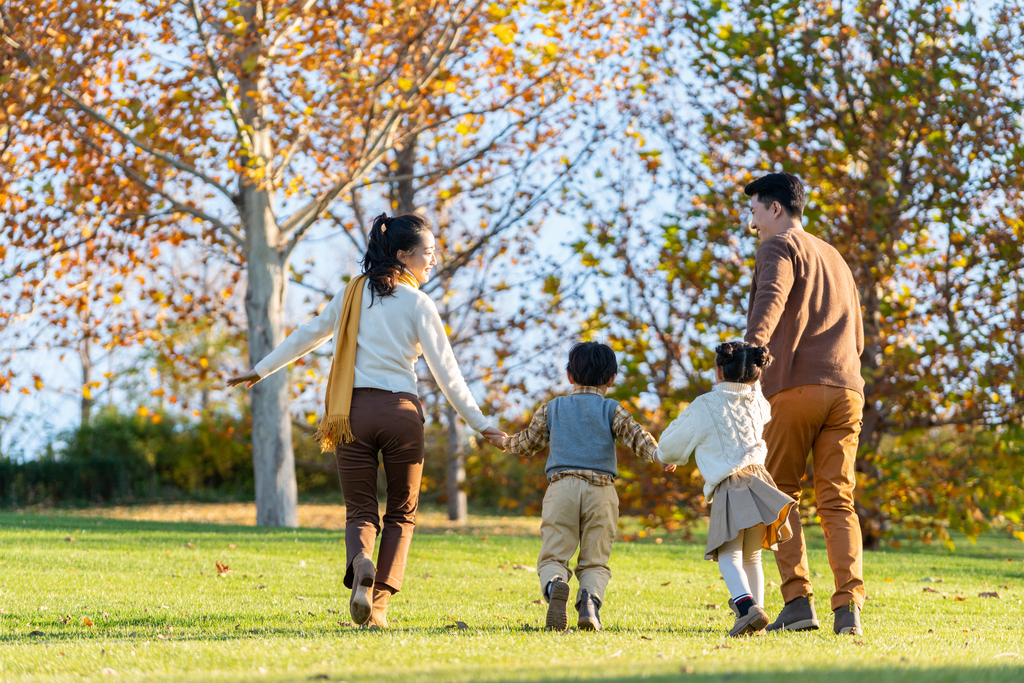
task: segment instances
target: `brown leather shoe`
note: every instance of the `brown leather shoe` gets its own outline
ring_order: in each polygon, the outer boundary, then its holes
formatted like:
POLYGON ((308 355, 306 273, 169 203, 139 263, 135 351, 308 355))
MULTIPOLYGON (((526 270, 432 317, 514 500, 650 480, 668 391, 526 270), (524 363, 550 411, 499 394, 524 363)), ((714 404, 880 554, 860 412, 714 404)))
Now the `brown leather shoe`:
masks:
POLYGON ((388 625, 386 613, 391 594, 390 590, 374 587, 373 594, 372 612, 369 621, 365 624, 370 628, 375 628, 386 629, 388 625))
POLYGON ((351 570, 353 575, 352 586, 352 591, 350 599, 350 612, 353 622, 358 625, 364 624, 371 618, 372 609, 371 593, 375 578, 375 568, 371 559, 362 554, 353 559, 351 570))
POLYGON ((769 621, 768 616, 761 607, 755 604, 750 607, 746 616, 737 616, 734 625, 730 630, 729 635, 732 637, 737 637, 759 633, 768 625, 769 621))

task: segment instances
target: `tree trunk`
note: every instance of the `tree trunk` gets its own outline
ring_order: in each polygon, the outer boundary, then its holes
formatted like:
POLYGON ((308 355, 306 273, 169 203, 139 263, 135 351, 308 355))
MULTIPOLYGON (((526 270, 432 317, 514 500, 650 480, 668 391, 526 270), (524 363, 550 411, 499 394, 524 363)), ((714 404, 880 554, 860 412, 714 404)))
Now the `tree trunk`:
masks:
MULTIPOLYGON (((256 384, 251 391, 252 413, 252 440, 257 512, 257 524, 263 526, 297 526, 297 490, 294 467, 287 371, 273 374, 256 384)), ((250 209, 258 209, 259 200, 267 196, 265 192, 243 192, 252 202, 246 202, 246 229, 248 250, 246 308, 248 327, 248 347, 250 364, 252 368, 284 340, 284 303, 286 292, 287 263, 282 253, 268 244, 268 236, 277 232, 276 225, 267 220, 269 211, 250 213, 250 209)))
MULTIPOLYGON (((267 177, 259 179, 247 178, 239 184, 239 204, 246 238, 247 277, 246 305, 250 367, 254 366, 283 341, 288 259, 272 209, 267 177)), ((258 383, 251 391, 252 413, 252 440, 258 526, 297 526, 297 491, 291 430, 287 372, 278 372, 258 383)), ((247 2, 240 12, 247 23, 247 37, 250 47, 240 54, 241 66, 239 88, 242 118, 252 141, 252 156, 243 153, 241 160, 246 167, 263 166, 268 169, 274 158, 271 133, 261 95, 268 87, 265 72, 265 46, 260 32, 265 20, 263 2, 247 2)))
MULTIPOLYGON (((881 433, 881 416, 875 405, 875 389, 879 371, 877 359, 879 351, 879 321, 880 297, 875 284, 869 283, 861 292, 861 299, 864 310, 864 347, 861 357, 862 372, 866 371, 864 394, 865 401, 856 471, 876 480, 882 476, 881 470, 866 457, 877 449, 881 433)), ((878 550, 883 532, 889 522, 877 506, 867 507, 858 502, 854 505, 860 522, 864 550, 878 550)))
POLYGON ((457 415, 455 409, 449 404, 446 409, 446 415, 448 424, 447 483, 448 513, 450 521, 456 521, 460 523, 466 523, 468 514, 467 507, 467 498, 463 485, 466 479, 465 464, 465 457, 457 415))
POLYGON ((86 330, 79 345, 79 351, 82 367, 82 385, 80 407, 80 423, 83 427, 89 424, 93 402, 90 385, 91 381, 92 362, 91 357, 91 335, 89 330, 86 330))

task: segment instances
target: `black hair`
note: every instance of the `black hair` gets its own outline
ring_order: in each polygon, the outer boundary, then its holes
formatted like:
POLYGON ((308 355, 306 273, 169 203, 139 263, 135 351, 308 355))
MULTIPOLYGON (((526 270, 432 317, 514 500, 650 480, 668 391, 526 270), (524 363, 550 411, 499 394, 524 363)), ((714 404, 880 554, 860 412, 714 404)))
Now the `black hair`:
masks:
POLYGON ((581 342, 573 345, 569 353, 569 358, 566 369, 571 378, 578 386, 605 386, 610 382, 617 372, 617 363, 614 353, 610 347, 598 342, 581 342))
POLYGON ((716 366, 722 367, 724 381, 750 383, 760 379, 762 374, 762 368, 769 366, 773 358, 766 347, 753 345, 747 342, 725 342, 716 348, 716 366))
POLYGON ((430 232, 431 224, 426 218, 416 214, 389 217, 385 212, 374 219, 367 241, 367 250, 361 262, 363 274, 368 276, 371 293, 371 304, 385 297, 394 295, 398 279, 406 268, 396 257, 399 251, 411 252, 424 243, 424 234, 430 232))
POLYGON ((806 200, 805 194, 802 183, 798 177, 789 173, 770 173, 746 185, 743 192, 748 196, 756 195, 761 203, 768 208, 777 200, 789 217, 802 216, 806 200))

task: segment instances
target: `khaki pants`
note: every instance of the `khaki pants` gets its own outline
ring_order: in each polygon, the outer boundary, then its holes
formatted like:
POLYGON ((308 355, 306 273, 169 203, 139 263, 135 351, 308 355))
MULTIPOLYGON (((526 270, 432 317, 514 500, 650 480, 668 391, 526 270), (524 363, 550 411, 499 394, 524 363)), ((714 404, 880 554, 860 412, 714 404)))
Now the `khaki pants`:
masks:
MULTIPOLYGON (((834 575, 836 589, 831 601, 833 611, 854 601, 861 608, 865 599, 862 560, 862 541, 859 520, 854 508, 855 462, 863 412, 863 398, 857 391, 822 385, 804 385, 780 392, 768 398, 772 411, 772 418, 766 426, 764 435, 768 452, 766 467, 780 490, 800 500, 801 479, 806 470, 808 453, 812 453, 817 512, 821 519, 831 569, 834 575)), ((786 602, 813 594, 804 537, 800 524, 798 506, 794 506, 789 517, 794 537, 781 545, 775 554, 782 581, 781 591, 786 602)))
POLYGON ((346 529, 345 538, 347 559, 345 587, 352 588, 352 562, 360 553, 372 558, 377 536, 382 536, 376 564, 376 586, 394 593, 400 591, 414 531, 424 458, 424 421, 421 403, 416 395, 375 389, 354 388, 350 413, 354 442, 338 445, 336 452, 337 466, 346 506, 346 529), (382 461, 386 477, 386 511, 381 521, 377 493, 378 469, 382 461))
POLYGON ((543 503, 541 532, 542 546, 538 562, 538 573, 542 592, 556 576, 567 582, 574 572, 569 569, 569 563, 579 547, 579 555, 575 570, 580 590, 585 589, 602 604, 611 573, 607 565, 617 530, 618 514, 618 498, 614 486, 594 486, 577 477, 569 476, 549 484, 543 503))

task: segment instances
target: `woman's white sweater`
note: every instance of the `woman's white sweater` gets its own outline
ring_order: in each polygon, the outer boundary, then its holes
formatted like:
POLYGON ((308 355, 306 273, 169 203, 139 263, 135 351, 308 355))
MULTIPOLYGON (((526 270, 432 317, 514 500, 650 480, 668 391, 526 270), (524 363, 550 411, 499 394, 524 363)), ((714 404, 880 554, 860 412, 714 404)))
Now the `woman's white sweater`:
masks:
POLYGON ((762 436, 765 424, 771 419, 770 405, 763 395, 759 383, 753 385, 729 382, 719 382, 712 392, 697 397, 664 431, 659 438, 660 458, 663 463, 685 465, 695 450, 698 469, 706 481, 703 493, 709 503, 717 485, 737 471, 751 464, 765 464, 768 449, 762 436))
MULTIPOLYGON (((428 367, 445 397, 472 429, 481 432, 490 426, 471 393, 459 369, 443 324, 432 299, 421 291, 404 284, 398 284, 393 297, 387 297, 371 304, 371 294, 367 283, 364 287, 357 340, 354 388, 375 388, 395 392, 417 393, 417 381, 414 366, 419 355, 425 356, 428 367)), ((339 293, 317 317, 294 331, 253 369, 263 378, 322 345, 337 333, 344 297, 339 293)))

